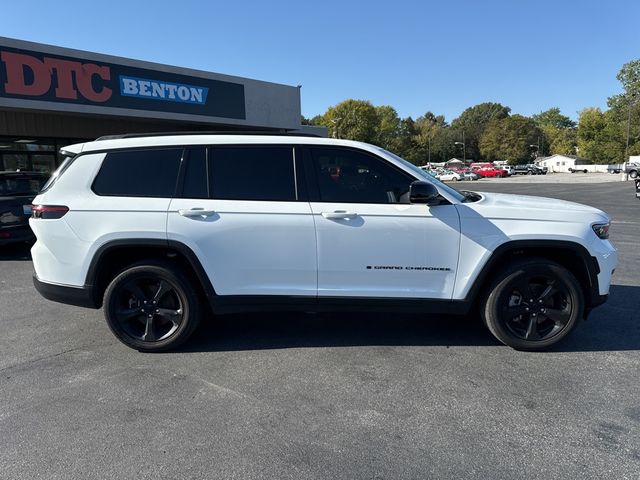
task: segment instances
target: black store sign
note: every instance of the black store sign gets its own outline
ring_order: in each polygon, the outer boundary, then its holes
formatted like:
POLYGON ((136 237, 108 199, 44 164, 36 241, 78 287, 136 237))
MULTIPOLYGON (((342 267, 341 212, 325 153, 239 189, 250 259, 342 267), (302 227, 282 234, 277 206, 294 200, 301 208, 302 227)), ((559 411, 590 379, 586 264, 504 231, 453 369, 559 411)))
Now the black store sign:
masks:
POLYGON ((0 97, 15 98, 107 107, 240 119, 245 119, 244 85, 240 84, 151 70, 15 49, 0 47, 0 97))

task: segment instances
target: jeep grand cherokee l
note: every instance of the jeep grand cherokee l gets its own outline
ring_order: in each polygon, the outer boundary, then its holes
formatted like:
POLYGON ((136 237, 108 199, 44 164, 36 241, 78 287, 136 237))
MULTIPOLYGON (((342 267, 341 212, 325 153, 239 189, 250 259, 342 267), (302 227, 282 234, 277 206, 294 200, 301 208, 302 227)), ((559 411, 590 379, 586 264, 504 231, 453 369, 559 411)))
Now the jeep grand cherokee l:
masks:
POLYGON ((30 224, 38 239, 32 249, 35 288, 47 299, 103 310, 109 327, 124 344, 142 351, 168 350, 186 341, 204 314, 274 309, 312 311, 353 309, 453 313, 480 312, 489 330, 504 344, 520 349, 542 349, 564 338, 589 311, 606 300, 618 253, 608 239, 609 217, 598 209, 570 202, 525 196, 457 191, 396 155, 375 146, 352 141, 298 136, 201 134, 110 138, 64 148, 69 157, 35 200, 30 224))

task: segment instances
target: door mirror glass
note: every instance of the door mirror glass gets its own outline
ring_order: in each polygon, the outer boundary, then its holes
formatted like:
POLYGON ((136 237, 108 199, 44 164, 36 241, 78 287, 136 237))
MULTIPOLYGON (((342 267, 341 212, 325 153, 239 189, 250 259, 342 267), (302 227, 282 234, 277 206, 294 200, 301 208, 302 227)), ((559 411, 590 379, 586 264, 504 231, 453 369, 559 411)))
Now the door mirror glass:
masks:
POLYGON ((415 204, 437 205, 440 203, 439 198, 439 193, 436 187, 432 183, 425 181, 415 181, 410 186, 410 203, 415 204))

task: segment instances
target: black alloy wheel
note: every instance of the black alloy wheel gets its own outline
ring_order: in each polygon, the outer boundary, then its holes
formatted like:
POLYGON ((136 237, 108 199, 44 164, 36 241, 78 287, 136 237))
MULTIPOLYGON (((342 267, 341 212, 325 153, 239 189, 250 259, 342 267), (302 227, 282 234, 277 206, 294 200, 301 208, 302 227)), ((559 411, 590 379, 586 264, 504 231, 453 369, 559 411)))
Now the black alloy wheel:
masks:
POLYGON ((548 347, 565 337, 573 328, 578 318, 583 318, 584 302, 580 284, 568 270, 557 264, 544 259, 535 259, 517 263, 498 277, 487 300, 484 311, 485 322, 491 331, 501 342, 518 349, 533 350, 548 347))
POLYGON ((163 351, 174 348, 184 342, 197 326, 198 320, 198 301, 191 283, 182 273, 162 264, 134 265, 121 273, 113 280, 105 292, 104 305, 105 316, 109 326, 115 335, 124 343, 133 348, 143 351, 163 351))

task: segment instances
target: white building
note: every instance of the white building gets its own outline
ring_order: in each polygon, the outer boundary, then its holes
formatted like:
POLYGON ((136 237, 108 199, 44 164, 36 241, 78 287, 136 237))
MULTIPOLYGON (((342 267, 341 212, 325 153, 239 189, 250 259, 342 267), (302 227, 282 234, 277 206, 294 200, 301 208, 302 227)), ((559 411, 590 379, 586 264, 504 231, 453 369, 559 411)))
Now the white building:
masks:
POLYGON ((566 173, 570 172, 570 169, 586 170, 590 172, 598 171, 597 166, 593 164, 590 160, 574 155, 565 155, 555 154, 548 157, 541 157, 535 160, 535 162, 538 166, 547 167, 548 172, 557 172, 566 173))

